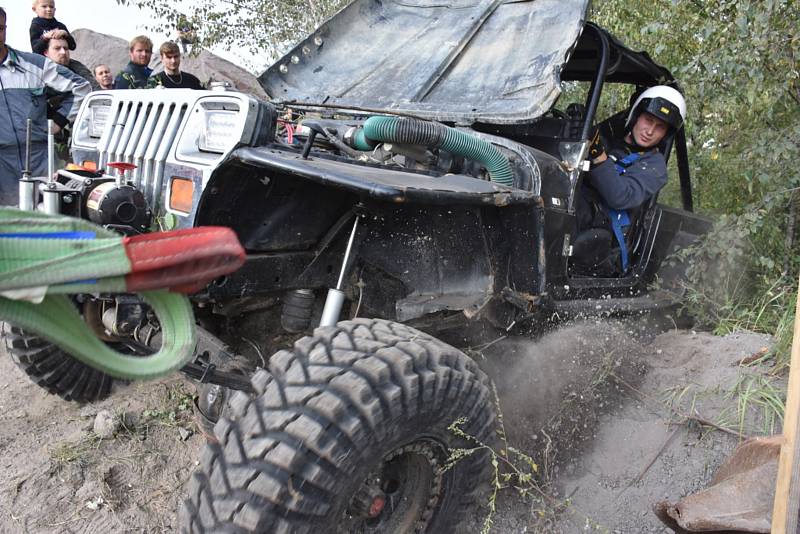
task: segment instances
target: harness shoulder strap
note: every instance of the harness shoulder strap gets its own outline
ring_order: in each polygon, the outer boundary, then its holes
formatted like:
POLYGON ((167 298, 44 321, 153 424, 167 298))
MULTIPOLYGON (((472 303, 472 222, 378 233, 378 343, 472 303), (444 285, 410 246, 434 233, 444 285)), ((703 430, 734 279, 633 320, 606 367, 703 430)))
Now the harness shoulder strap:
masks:
POLYGON ((624 231, 625 228, 630 225, 630 218, 626 210, 615 210, 608 207, 607 211, 611 224, 612 230, 620 248, 620 254, 623 273, 627 271, 629 260, 629 255, 625 238, 624 231))
POLYGON ((619 160, 615 160, 614 164, 619 175, 625 174, 627 168, 631 165, 637 161, 642 158, 642 153, 634 152, 629 154, 625 157, 619 160))
MULTIPOLYGON (((618 210, 612 209, 604 205, 605 210, 609 217, 613 233, 619 245, 622 268, 623 273, 627 272, 629 261, 629 255, 624 233, 625 228, 631 225, 630 217, 627 210, 618 210)), ((620 176, 625 174, 627 168, 641 158, 642 154, 638 152, 634 152, 621 159, 614 161, 615 168, 620 176)))

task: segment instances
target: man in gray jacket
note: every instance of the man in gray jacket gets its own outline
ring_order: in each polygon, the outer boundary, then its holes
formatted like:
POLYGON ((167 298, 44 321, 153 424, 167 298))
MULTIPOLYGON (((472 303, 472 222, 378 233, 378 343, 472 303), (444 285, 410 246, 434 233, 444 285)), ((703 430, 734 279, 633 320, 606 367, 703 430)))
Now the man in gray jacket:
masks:
POLYGON ((88 81, 41 55, 19 51, 6 45, 6 30, 7 16, 5 10, 0 6, 0 123, 4 125, 0 129, 0 205, 16 205, 18 201, 18 181, 23 171, 27 119, 32 119, 31 170, 34 176, 47 174, 47 91, 67 94, 55 112, 56 130, 70 122, 74 121, 82 101, 90 91, 90 85, 88 81))
POLYGON ((92 90, 99 90, 100 86, 89 69, 77 60, 71 58, 69 46, 67 39, 68 33, 62 30, 54 30, 48 38, 43 36, 42 40, 47 46, 43 53, 48 58, 58 64, 66 67, 73 72, 88 81, 92 87, 92 90))

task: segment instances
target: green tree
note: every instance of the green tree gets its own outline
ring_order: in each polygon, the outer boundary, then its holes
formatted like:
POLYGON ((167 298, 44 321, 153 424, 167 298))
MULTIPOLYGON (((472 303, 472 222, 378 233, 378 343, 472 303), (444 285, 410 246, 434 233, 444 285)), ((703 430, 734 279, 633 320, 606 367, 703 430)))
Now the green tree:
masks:
POLYGON ((342 0, 197 0, 190 2, 182 0, 116 0, 119 4, 136 6, 151 13, 156 21, 149 29, 173 34, 179 20, 183 19, 189 22, 196 34, 196 44, 202 47, 220 46, 229 50, 237 49, 247 51, 254 56, 274 61, 293 44, 301 39, 347 2, 342 0))

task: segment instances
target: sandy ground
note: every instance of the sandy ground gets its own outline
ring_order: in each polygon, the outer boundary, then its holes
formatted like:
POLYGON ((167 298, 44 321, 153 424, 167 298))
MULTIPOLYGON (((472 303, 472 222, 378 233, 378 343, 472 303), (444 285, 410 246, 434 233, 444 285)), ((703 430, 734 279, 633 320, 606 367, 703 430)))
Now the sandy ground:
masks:
MULTIPOLYGON (((496 382, 509 445, 527 453, 537 465, 538 474, 525 495, 510 487, 498 492, 492 532, 504 534, 538 532, 597 532, 648 533, 667 532, 651 512, 652 504, 663 499, 674 501, 706 484, 716 468, 739 440, 735 437, 688 421, 682 416, 694 409, 703 417, 754 435, 765 431, 756 416, 741 423, 728 411, 732 401, 725 394, 747 373, 759 373, 759 368, 742 369, 736 363, 770 343, 768 337, 745 333, 721 337, 675 330, 652 337, 638 323, 602 321, 568 326, 534 341, 523 339, 503 340, 481 351, 483 366, 496 382)), ((4 352, 0 357, 0 532, 63 533, 176 532, 176 512, 203 442, 191 419, 191 387, 179 378, 121 387, 110 399, 89 407, 69 404, 31 384, 4 352), (95 414, 105 408, 126 421, 112 439, 100 440, 91 432, 95 414)), ((477 509, 468 531, 480 532, 487 512, 477 509)))
POLYGON ((190 387, 180 378, 124 386, 103 402, 84 406, 68 403, 32 384, 5 353, 0 349, 0 451, 0 533, 68 533, 177 532, 177 507, 205 439, 193 430, 190 387), (95 415, 103 408, 125 418, 126 427, 119 427, 113 439, 99 440, 93 434, 95 415))

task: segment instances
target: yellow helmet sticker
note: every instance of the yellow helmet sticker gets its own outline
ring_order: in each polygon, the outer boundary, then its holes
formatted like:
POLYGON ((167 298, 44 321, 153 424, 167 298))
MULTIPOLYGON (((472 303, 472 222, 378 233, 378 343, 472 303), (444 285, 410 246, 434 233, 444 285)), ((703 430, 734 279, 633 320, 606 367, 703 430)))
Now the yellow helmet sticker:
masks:
POLYGON ((663 113, 667 115, 670 114, 670 110, 669 109, 665 107, 661 107, 660 110, 663 113))

